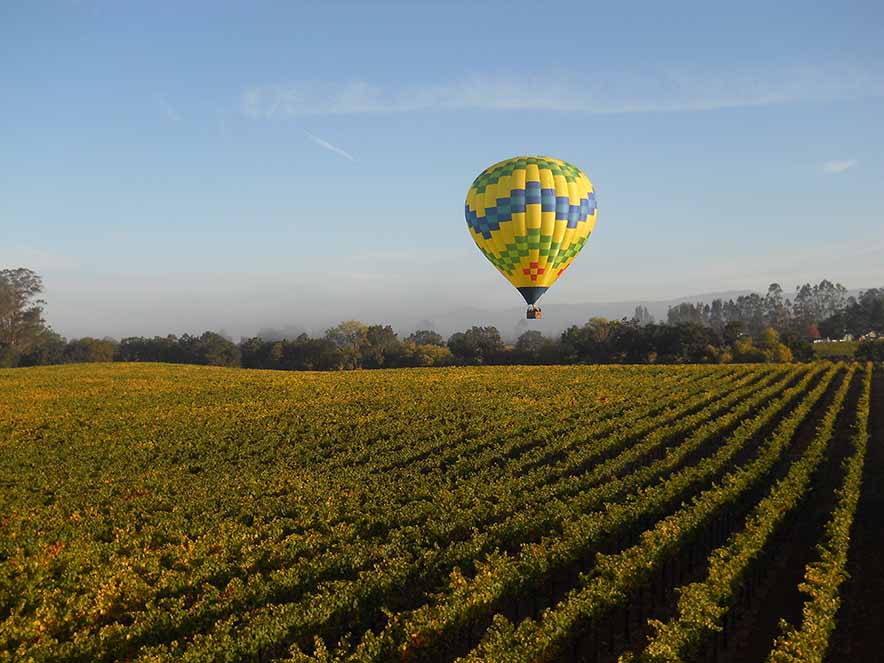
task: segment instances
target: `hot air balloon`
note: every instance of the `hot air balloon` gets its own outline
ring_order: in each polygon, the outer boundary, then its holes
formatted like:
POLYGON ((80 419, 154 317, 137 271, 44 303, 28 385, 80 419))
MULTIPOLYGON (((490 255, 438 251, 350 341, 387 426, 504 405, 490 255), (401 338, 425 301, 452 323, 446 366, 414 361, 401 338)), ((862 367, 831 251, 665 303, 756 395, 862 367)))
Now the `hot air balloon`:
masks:
POLYGON ((467 194, 465 214, 470 234, 482 253, 520 292, 529 306, 526 316, 530 319, 542 317, 541 311, 535 304, 569 266, 589 238, 597 219, 597 205, 592 183, 581 169, 563 161, 544 156, 521 156, 502 161, 487 168, 474 180, 467 194))

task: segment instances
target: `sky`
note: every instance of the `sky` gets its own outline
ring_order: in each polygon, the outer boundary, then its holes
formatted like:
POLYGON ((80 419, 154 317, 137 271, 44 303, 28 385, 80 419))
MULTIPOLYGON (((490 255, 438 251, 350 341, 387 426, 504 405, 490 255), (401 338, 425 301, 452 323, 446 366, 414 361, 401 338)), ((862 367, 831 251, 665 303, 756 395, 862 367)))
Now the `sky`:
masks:
POLYGON ((48 323, 66 337, 147 335, 218 330, 245 336, 267 326, 300 325, 310 329, 353 317, 368 321, 435 317, 463 306, 497 310, 520 305, 521 297, 475 248, 462 215, 466 191, 477 174, 492 163, 523 153, 554 156, 581 167, 594 182, 600 215, 593 236, 566 275, 543 297, 542 304, 659 299, 733 289, 763 289, 776 281, 789 293, 797 284, 827 278, 853 289, 884 286, 884 4, 879 2, 605 3, 435 2, 116 3, 82 2, 0 2, 0 268, 26 266, 43 275, 48 323))

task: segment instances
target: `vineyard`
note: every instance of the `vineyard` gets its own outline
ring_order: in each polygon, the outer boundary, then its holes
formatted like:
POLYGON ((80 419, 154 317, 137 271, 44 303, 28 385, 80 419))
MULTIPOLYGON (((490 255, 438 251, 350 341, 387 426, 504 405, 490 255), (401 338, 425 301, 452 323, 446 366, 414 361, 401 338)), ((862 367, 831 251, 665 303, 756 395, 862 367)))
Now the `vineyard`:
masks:
POLYGON ((884 637, 884 619, 869 601, 882 574, 880 521, 867 516, 883 504, 872 473, 884 466, 884 370, 871 364, 820 363, 791 365, 491 367, 302 373, 138 364, 64 366, 0 371, 0 661, 460 661, 784 662, 872 660, 884 637))

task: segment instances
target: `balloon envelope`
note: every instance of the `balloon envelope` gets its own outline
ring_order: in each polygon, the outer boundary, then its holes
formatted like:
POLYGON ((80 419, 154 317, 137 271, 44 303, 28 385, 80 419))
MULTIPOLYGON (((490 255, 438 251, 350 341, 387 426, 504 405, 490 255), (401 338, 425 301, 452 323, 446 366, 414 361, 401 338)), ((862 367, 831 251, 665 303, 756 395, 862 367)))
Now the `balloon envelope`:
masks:
POLYGON ((486 258, 518 289, 528 304, 534 304, 569 266, 586 242, 595 225, 597 214, 596 200, 592 183, 579 168, 558 159, 539 156, 521 156, 502 161, 484 170, 474 181, 467 194, 465 213, 470 234, 486 258))

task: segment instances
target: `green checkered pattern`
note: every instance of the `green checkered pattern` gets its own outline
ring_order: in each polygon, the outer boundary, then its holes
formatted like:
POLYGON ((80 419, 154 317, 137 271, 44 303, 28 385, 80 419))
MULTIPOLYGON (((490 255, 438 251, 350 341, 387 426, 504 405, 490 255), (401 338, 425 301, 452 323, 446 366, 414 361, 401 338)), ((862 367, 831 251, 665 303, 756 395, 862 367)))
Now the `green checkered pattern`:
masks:
POLYGON ((556 254, 554 259, 552 262, 552 268, 556 269, 577 255, 589 239, 589 234, 585 237, 582 237, 574 241, 565 249, 556 254))
POLYGON ((487 186, 498 182, 502 177, 510 175, 516 170, 523 169, 530 164, 536 164, 538 168, 551 170, 553 176, 562 175, 569 182, 574 182, 578 180, 581 174, 580 170, 574 166, 565 163, 561 164, 550 161, 541 157, 522 157, 500 163, 485 170, 477 177, 472 186, 478 193, 484 193, 487 186))
POLYGON ((513 275, 521 263, 523 258, 528 258, 530 249, 538 249, 540 256, 554 256, 551 266, 554 270, 578 254, 587 241, 588 237, 576 239, 565 249, 560 251, 560 244, 552 241, 552 236, 540 235, 540 229, 528 229, 528 235, 516 236, 513 243, 507 244, 502 254, 496 255, 479 247, 485 257, 506 274, 513 275), (549 248, 541 248, 549 242, 549 248))

